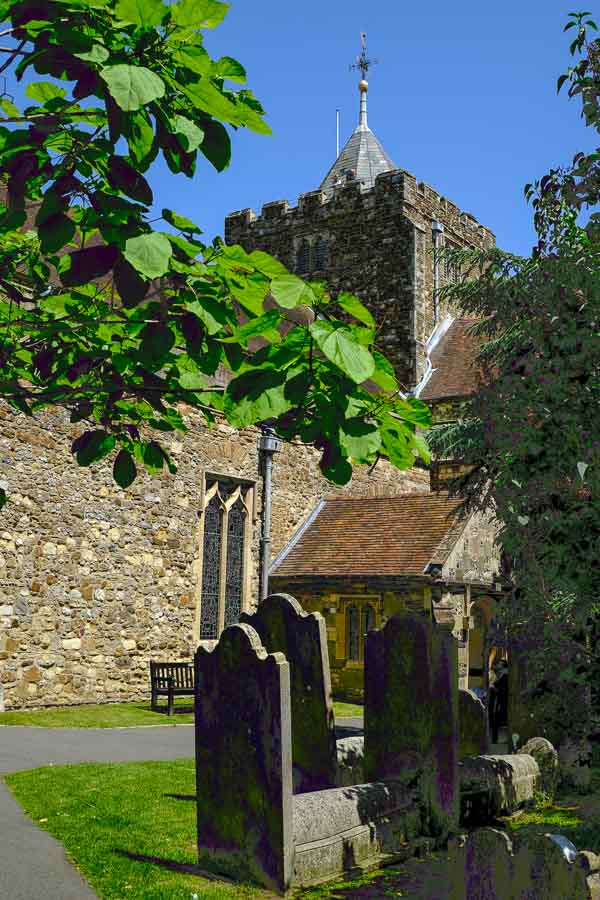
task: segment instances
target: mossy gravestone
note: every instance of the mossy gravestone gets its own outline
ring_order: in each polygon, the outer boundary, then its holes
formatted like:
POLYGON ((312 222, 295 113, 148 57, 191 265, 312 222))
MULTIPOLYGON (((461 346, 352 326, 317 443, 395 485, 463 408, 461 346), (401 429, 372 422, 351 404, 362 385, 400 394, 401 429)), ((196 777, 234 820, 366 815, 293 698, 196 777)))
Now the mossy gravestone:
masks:
POLYGON ((254 614, 242 614, 240 621, 250 625, 257 631, 267 652, 282 652, 290 665, 293 779, 294 793, 301 793, 333 787, 336 782, 336 741, 325 621, 319 613, 306 613, 294 597, 286 594, 272 594, 262 601, 254 614))
POLYGON ((382 630, 369 632, 366 642, 364 731, 365 737, 364 772, 366 782, 397 778, 418 788, 422 812, 423 834, 442 840, 457 826, 459 810, 458 767, 458 678, 457 644, 453 636, 424 617, 400 613, 390 618, 382 630))
POLYGON ((459 722, 460 726, 459 749, 459 758, 462 759, 467 756, 476 756, 486 754, 490 751, 487 711, 481 700, 472 691, 459 689, 459 722))
POLYGON ((285 892, 292 881, 294 856, 293 834, 290 697, 289 665, 281 653, 268 654, 255 630, 247 624, 237 624, 225 629, 213 652, 198 648, 195 658, 195 713, 198 849, 200 866, 243 880, 252 879, 272 890, 285 892))

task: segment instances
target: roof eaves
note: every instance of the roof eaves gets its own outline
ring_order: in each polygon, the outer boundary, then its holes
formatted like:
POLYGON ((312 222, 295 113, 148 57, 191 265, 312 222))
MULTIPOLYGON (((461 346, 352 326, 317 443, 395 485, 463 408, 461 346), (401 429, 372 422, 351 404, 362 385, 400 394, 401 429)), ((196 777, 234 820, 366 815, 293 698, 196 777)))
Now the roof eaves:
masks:
POLYGON ((460 508, 457 508, 453 513, 454 520, 447 532, 434 551, 430 560, 424 570, 424 573, 430 565, 436 565, 443 566, 447 559, 450 553, 465 530, 472 516, 472 513, 464 517, 460 514, 460 508))

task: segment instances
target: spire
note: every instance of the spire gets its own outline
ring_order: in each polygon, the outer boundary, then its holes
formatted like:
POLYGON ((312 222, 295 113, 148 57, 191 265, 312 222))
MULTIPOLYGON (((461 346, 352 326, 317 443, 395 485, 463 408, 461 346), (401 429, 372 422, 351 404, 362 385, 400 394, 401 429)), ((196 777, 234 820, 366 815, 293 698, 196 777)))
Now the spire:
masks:
POLYGON ((394 164, 368 126, 367 115, 367 94, 369 85, 366 77, 370 69, 377 61, 368 58, 366 47, 366 34, 361 32, 361 52, 350 69, 360 70, 361 76, 358 87, 360 94, 359 120, 358 125, 321 184, 320 189, 327 194, 331 194, 335 187, 351 180, 359 181, 362 189, 368 189, 374 186, 376 175, 396 168, 394 164))
POLYGON ((356 62, 349 68, 354 69, 360 69, 362 78, 359 83, 360 101, 359 124, 359 128, 368 129, 367 118, 367 97, 368 87, 367 74, 372 65, 376 64, 378 60, 372 60, 368 58, 366 48, 366 33, 361 33, 361 54, 357 57, 356 62))

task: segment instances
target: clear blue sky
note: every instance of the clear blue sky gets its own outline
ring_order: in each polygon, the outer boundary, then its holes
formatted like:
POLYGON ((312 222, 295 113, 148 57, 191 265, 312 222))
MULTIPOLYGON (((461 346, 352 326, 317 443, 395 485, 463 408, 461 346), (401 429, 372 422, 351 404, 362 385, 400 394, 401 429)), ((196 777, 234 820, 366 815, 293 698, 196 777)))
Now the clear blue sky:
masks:
MULTIPOLYGON (((233 158, 230 168, 219 175, 201 155, 194 180, 172 175, 164 163, 157 163, 149 173, 157 208, 167 206, 199 223, 207 240, 222 234, 225 214, 285 197, 294 205, 300 193, 317 188, 335 158, 335 109, 340 108, 342 146, 356 124, 358 115, 357 73, 348 71, 360 50, 360 32, 366 31, 369 56, 380 60, 370 73, 369 124, 395 163, 429 184, 495 232, 499 246, 516 253, 528 254, 534 241, 531 210, 523 199, 523 186, 556 165, 568 163, 576 151, 594 147, 594 134, 581 123, 578 103, 556 93, 556 78, 569 66, 568 38, 562 31, 569 10, 581 8, 572 0, 460 0, 454 3, 443 0, 412 4, 390 0, 304 0, 300 3, 281 0, 234 0, 222 26, 206 33, 205 44, 212 56, 233 55, 248 69, 248 85, 263 103, 274 136, 264 137, 242 129, 233 133, 233 158)), ((20 101, 22 90, 9 81, 8 89, 20 101)))
POLYGON ((532 212, 523 199, 522 185, 544 174, 550 166, 568 162, 577 150, 593 147, 593 135, 582 126, 577 103, 556 95, 556 78, 568 67, 568 34, 561 33, 568 11, 580 8, 570 0, 505 0, 501 3, 436 0, 418 4, 348 0, 306 0, 299 2, 234 0, 225 22, 206 36, 206 47, 212 55, 229 55, 241 60, 248 72, 248 82, 265 107, 274 135, 266 138, 241 129, 233 135, 233 159, 229 170, 219 175, 201 161, 192 184, 162 167, 152 180, 157 201, 195 219, 205 230, 205 238, 221 234, 226 213, 284 197, 294 204, 299 193, 316 188, 335 158, 335 109, 341 109, 342 146, 356 123, 358 112, 357 74, 347 69, 359 51, 359 32, 366 31, 369 55, 380 60, 370 74, 369 124, 395 163, 436 188, 495 232, 499 246, 517 253, 528 253, 533 243, 532 212))

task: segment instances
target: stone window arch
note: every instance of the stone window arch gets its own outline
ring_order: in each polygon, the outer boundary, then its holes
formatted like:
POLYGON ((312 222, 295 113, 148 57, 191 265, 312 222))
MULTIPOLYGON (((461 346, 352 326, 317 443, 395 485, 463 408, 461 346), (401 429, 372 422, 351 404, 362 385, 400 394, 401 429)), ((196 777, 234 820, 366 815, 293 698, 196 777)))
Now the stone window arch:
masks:
POLYGON ((360 658, 360 626, 359 624, 360 618, 358 606, 352 605, 347 607, 346 612, 347 636, 347 660, 359 662, 360 658))
POLYGON ((254 483, 224 476, 206 476, 200 532, 201 563, 199 568, 200 578, 196 616, 196 633, 200 641, 217 640, 223 628, 238 621, 241 611, 248 608, 251 568, 250 556, 254 502, 254 483))

